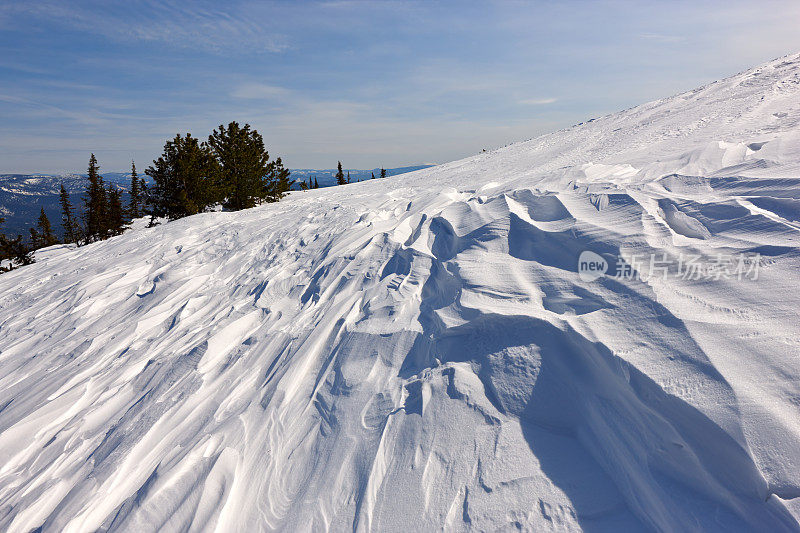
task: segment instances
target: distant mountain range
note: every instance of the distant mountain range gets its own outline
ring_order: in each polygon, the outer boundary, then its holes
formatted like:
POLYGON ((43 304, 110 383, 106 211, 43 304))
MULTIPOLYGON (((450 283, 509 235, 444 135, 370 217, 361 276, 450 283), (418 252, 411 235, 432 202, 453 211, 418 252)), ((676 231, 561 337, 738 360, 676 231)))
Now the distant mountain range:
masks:
MULTIPOLYGON (((86 175, 77 174, 54 175, 50 174, 0 174, 0 217, 5 218, 5 222, 0 228, 0 233, 13 235, 20 234, 27 236, 29 228, 34 225, 43 207, 57 234, 61 231, 61 213, 59 201, 60 186, 62 182, 69 193, 72 204, 78 208, 82 207, 82 197, 88 182, 86 175)), ((336 184, 336 169, 291 169, 291 177, 299 182, 316 179, 321 188, 331 186, 336 184)), ((127 203, 127 197, 131 173, 109 172, 101 174, 105 181, 114 184, 123 190, 123 201, 127 203)), ((380 168, 366 170, 358 169, 346 169, 345 173, 349 172, 352 183, 380 176, 380 168)), ((432 165, 419 165, 387 169, 387 177, 427 168, 432 165)), ((146 181, 151 181, 148 177, 142 174, 146 181)), ((298 189, 300 184, 295 184, 293 188, 298 189)))
MULTIPOLYGON (((69 193, 72 204, 77 207, 82 206, 82 195, 86 188, 88 181, 85 175, 78 174, 56 175, 34 174, 2 174, 0 178, 0 218, 5 218, 5 222, 0 228, 0 233, 13 235, 22 234, 27 237, 29 228, 34 225, 43 207, 56 233, 61 234, 61 212, 59 200, 60 186, 62 182, 69 193)), ((106 182, 115 184, 123 190, 123 199, 127 204, 127 193, 130 177, 130 173, 104 173, 103 177, 106 182)))

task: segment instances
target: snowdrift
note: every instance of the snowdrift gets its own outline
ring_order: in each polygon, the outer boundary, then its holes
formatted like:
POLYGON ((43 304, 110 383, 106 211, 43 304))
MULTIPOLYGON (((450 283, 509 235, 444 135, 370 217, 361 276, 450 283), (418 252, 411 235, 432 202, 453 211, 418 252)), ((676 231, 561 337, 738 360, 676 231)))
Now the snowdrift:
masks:
POLYGON ((56 248, 41 253, 37 264, 0 276, 0 529, 11 531, 279 530, 312 531, 548 530, 800 530, 800 150, 800 55, 791 55, 702 88, 467 159, 389 179, 293 194, 286 201, 238 213, 207 213, 77 249, 56 248), (586 250, 597 260, 578 262, 586 250))

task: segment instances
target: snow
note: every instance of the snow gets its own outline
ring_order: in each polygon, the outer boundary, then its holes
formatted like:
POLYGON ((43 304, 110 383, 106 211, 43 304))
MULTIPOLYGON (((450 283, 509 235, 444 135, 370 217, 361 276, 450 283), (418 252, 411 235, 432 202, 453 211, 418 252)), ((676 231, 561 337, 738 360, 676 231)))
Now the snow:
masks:
POLYGON ((37 263, 0 277, 0 528, 7 531, 186 530, 245 531, 377 530, 386 531, 470 530, 800 530, 800 295, 800 54, 794 54, 710 85, 471 158, 396 177, 292 194, 282 202, 236 213, 207 213, 152 228, 137 227, 124 235, 75 250, 61 246, 40 252, 37 263), (669 266, 652 273, 643 259, 637 276, 580 277, 577 258, 587 249, 607 260, 655 258, 669 266), (760 255, 758 276, 707 275, 685 279, 674 270, 690 255, 704 265, 741 254, 760 255))

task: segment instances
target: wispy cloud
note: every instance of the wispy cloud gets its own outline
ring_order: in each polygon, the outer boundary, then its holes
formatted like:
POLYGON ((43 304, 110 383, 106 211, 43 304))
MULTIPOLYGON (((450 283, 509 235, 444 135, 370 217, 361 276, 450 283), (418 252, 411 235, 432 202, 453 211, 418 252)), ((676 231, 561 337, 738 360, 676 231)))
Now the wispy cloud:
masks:
POLYGON ((0 70, 12 70, 21 73, 43 75, 48 73, 47 69, 36 68, 19 61, 10 61, 6 59, 0 59, 0 70))
POLYGON ((686 37, 679 35, 668 34, 654 33, 643 33, 638 35, 640 39, 647 40, 665 44, 672 43, 677 43, 681 42, 686 41, 686 37))
POLYGON ((555 98, 540 98, 538 99, 535 98, 531 99, 524 99, 519 101, 520 104, 529 105, 546 105, 551 104, 556 102, 558 100, 555 98))
POLYGON ((123 3, 90 0, 85 2, 71 2, 67 3, 54 1, 13 3, 5 8, 6 17, 23 14, 35 19, 45 20, 80 31, 99 35, 115 41, 131 41, 156 42, 178 47, 201 47, 206 50, 220 52, 224 50, 246 49, 252 52, 282 52, 289 47, 284 36, 264 25, 262 21, 248 17, 247 9, 207 1, 187 2, 172 0, 135 0, 123 3))
POLYGON ((106 123, 106 119, 95 113, 79 112, 70 110, 57 106, 12 95, 0 94, 0 102, 10 103, 16 106, 24 106, 30 108, 27 114, 44 114, 52 119, 57 117, 68 119, 82 125, 98 125, 106 123))

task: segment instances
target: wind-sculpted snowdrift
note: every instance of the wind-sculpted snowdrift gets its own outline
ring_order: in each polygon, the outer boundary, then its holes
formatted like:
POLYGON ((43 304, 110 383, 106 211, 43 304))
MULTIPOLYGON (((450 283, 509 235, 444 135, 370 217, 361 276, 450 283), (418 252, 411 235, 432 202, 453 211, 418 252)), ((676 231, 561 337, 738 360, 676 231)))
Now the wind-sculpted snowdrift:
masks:
POLYGON ((800 515, 800 295, 800 56, 795 54, 706 87, 485 154, 395 178, 291 195, 286 201, 238 213, 207 213, 77 249, 42 252, 38 263, 0 277, 0 529, 9 531, 368 530, 390 531, 544 529, 760 530, 797 532, 800 515), (578 256, 588 250, 607 260, 609 271, 592 282, 579 276, 578 256))

